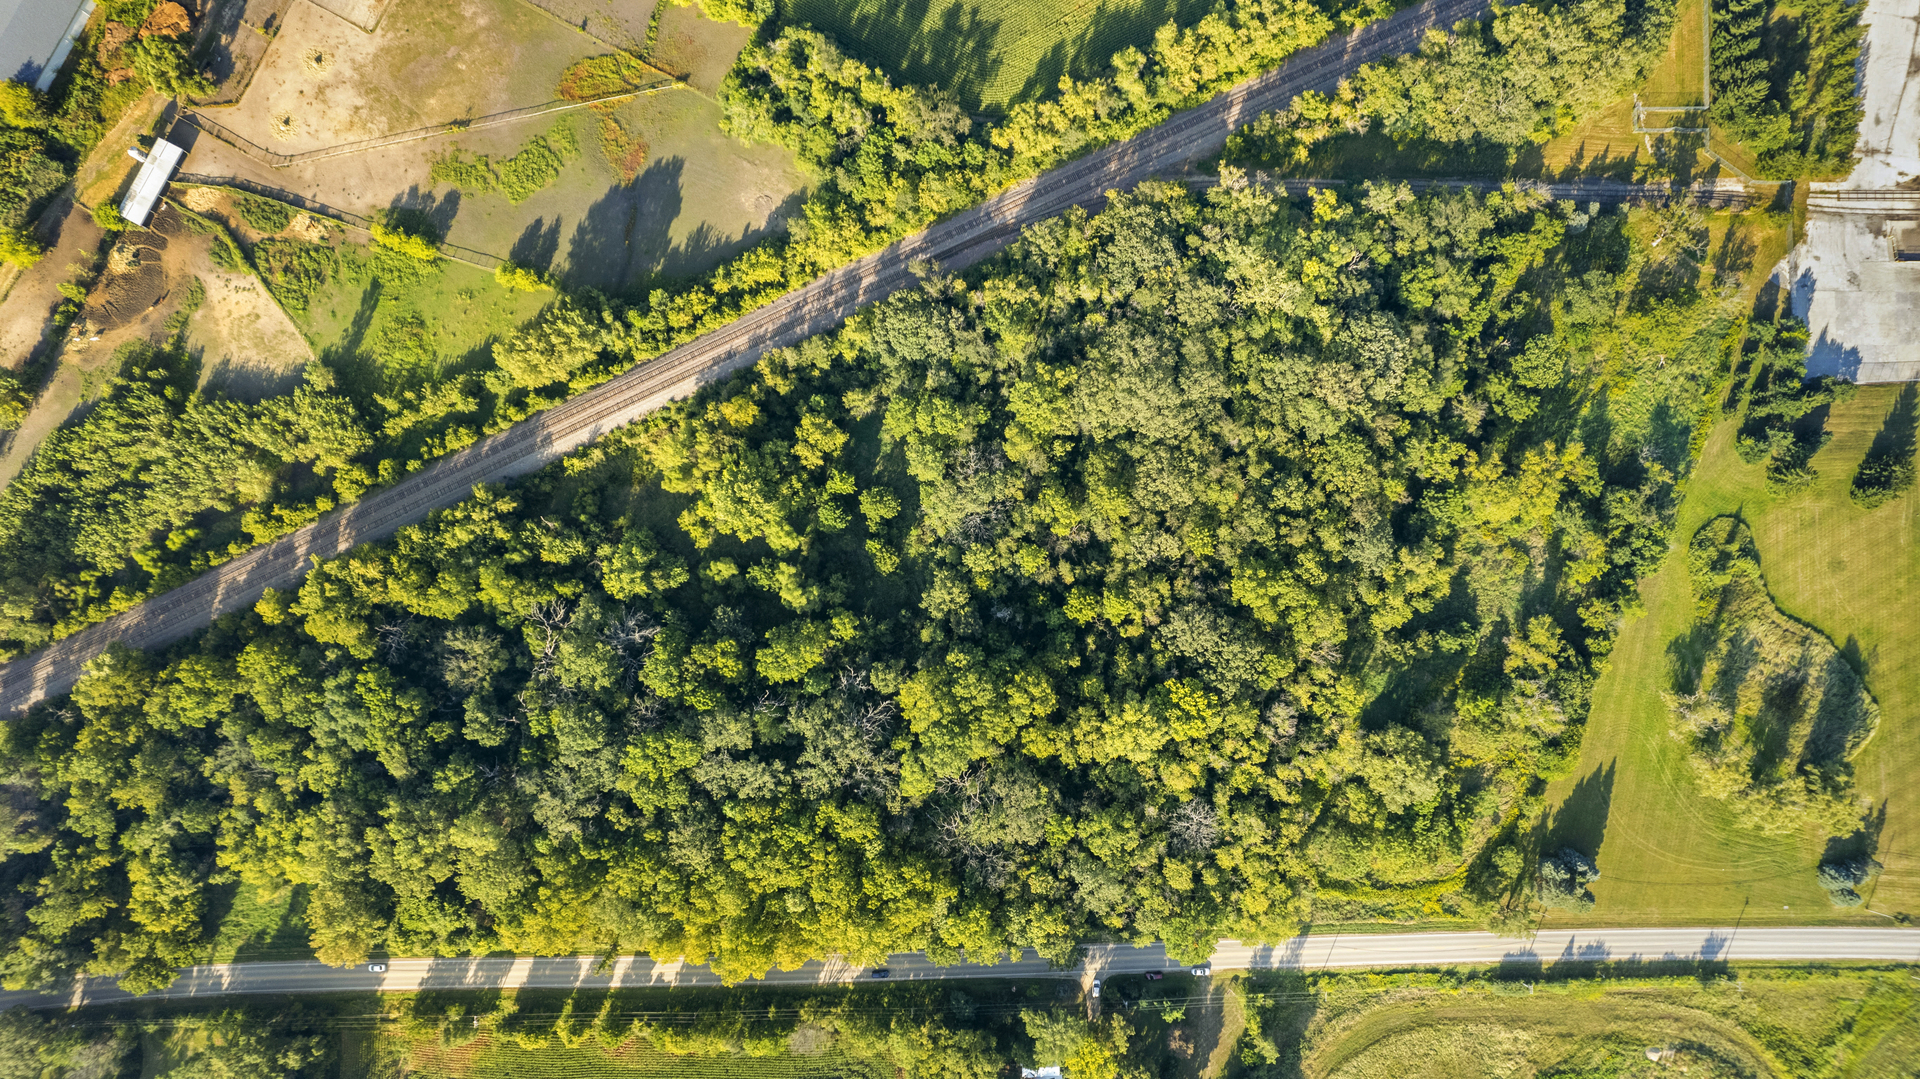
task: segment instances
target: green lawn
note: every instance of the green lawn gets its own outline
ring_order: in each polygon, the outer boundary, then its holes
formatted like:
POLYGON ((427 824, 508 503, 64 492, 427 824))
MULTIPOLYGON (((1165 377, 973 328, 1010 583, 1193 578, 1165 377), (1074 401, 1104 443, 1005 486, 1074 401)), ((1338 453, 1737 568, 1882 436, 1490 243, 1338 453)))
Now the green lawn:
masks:
POLYGON ((906 4, 877 0, 793 0, 781 8, 784 21, 810 25, 834 37, 848 53, 887 72, 899 82, 954 89, 968 108, 998 111, 1015 102, 1039 98, 1054 92, 1061 75, 1087 76, 1105 70, 1113 54, 1129 45, 1146 48, 1158 27, 1173 19, 1186 26, 1206 14, 1211 5, 1201 0, 1060 0, 1040 5, 1007 0, 912 0, 906 4))
POLYGON ((1842 968, 1792 969, 1755 965, 1696 977, 1613 976, 1562 980, 1553 972, 1496 980, 1444 975, 1263 976, 1247 982, 1249 1010, 1258 1016, 1260 1033, 1242 1059, 1279 1056, 1282 1070, 1229 1069, 1228 1075, 1276 1074, 1353 1079, 1469 1079, 1499 1076, 1545 1076, 1586 1079, 1688 1075, 1688 1079, 1912 1076, 1913 1052, 1920 1041, 1920 989, 1903 969, 1842 968), (1659 1063, 1647 1057, 1648 1049, 1673 1051, 1659 1063))
MULTIPOLYGON (((361 364, 400 376, 394 341, 410 324, 423 330, 422 344, 432 352, 441 371, 480 359, 493 340, 526 322, 554 297, 552 292, 512 293, 496 284, 490 272, 444 259, 412 279, 354 276, 336 269, 327 284, 314 293, 305 315, 294 314, 295 321, 318 355, 331 366, 351 372, 361 364)), ((342 261, 364 259, 366 249, 356 244, 342 244, 342 261)))
POLYGON ((1813 877, 1827 838, 1813 834, 1771 840, 1748 831, 1727 807, 1697 794, 1681 743, 1671 737, 1660 693, 1670 685, 1669 647, 1689 624, 1691 600, 1684 566, 1684 543, 1703 522, 1718 514, 1739 513, 1753 530, 1767 584, 1780 610, 1825 632, 1856 663, 1883 711, 1879 731, 1855 760, 1857 786, 1879 823, 1876 856, 1886 867, 1868 898, 1871 911, 1920 914, 1920 721, 1920 617, 1911 596, 1920 577, 1920 492, 1913 491, 1873 510, 1861 510, 1847 496, 1851 477, 1892 407, 1898 387, 1866 387, 1828 416, 1829 443, 1812 461, 1819 477, 1810 489, 1783 495, 1767 491, 1760 465, 1745 465, 1733 451, 1733 425, 1724 421, 1711 435, 1677 518, 1673 554, 1641 590, 1647 612, 1623 631, 1608 674, 1599 682, 1578 770, 1549 792, 1552 836, 1597 845, 1602 878, 1595 886, 1596 908, 1577 919, 1555 914, 1553 925, 1892 923, 1874 913, 1831 907, 1813 877))

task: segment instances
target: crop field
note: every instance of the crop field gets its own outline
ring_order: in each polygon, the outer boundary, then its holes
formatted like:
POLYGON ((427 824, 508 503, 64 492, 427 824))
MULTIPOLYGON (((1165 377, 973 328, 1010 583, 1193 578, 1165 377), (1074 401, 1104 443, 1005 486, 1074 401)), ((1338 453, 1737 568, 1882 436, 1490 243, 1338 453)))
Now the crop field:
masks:
POLYGON ((1592 1079, 1686 1074, 1688 1079, 1911 1075, 1912 1054, 1920 1047, 1920 990, 1903 969, 1823 969, 1810 972, 1755 967, 1698 977, 1482 980, 1451 975, 1358 975, 1254 979, 1247 986, 1248 1009, 1259 1017, 1260 1033, 1243 1050, 1245 1060, 1273 1056, 1298 1067, 1278 1074, 1349 1079, 1472 1079, 1484 1076, 1547 1076, 1592 1079))
POLYGON ((994 111, 1053 92, 1061 75, 1084 76, 1102 71, 1114 53, 1129 45, 1145 47, 1159 27, 1172 19, 1188 25, 1211 9, 1204 0, 1057 0, 1051 3, 1024 3, 1008 0, 793 0, 781 11, 787 22, 812 25, 837 39, 848 53, 889 73, 898 81, 953 89, 967 108, 994 111))
POLYGON ((1849 499, 1850 479, 1894 406, 1898 387, 1872 386, 1833 408, 1825 423, 1832 440, 1812 460, 1818 476, 1810 488, 1788 494, 1768 491, 1761 464, 1746 465, 1733 450, 1733 424, 1724 422, 1712 433, 1677 518, 1673 553, 1641 589, 1646 612, 1623 631, 1609 673, 1599 681, 1577 773, 1549 792, 1551 842, 1574 841, 1597 849, 1602 877, 1593 887, 1598 905, 1576 920, 1584 925, 1889 923, 1888 915, 1920 914, 1920 793, 1912 779, 1920 770, 1920 616, 1910 598, 1920 582, 1920 492, 1912 491, 1870 510, 1849 499), (1691 606, 1683 543, 1706 519, 1737 513, 1751 526, 1769 589, 1781 611, 1824 632, 1861 671, 1882 712, 1880 729, 1853 763, 1858 791, 1871 802, 1868 834, 1858 838, 1885 867, 1860 910, 1829 905, 1813 874, 1827 847, 1822 835, 1765 838, 1747 829, 1725 804, 1700 796, 1660 694, 1671 687, 1670 648, 1688 628, 1691 606))

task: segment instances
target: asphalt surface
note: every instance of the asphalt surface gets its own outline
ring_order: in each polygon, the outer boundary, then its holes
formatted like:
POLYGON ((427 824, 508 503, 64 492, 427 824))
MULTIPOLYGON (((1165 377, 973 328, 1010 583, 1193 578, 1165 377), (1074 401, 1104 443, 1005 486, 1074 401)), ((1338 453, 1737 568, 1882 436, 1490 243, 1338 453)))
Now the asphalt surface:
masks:
MULTIPOLYGON (((1539 965, 1565 961, 1590 962, 1871 960, 1920 963, 1920 929, 1825 927, 1557 930, 1526 939, 1501 938, 1485 932, 1303 935, 1277 947, 1222 941, 1208 966, 1211 971, 1292 969, 1448 967, 1474 965, 1539 965)), ((620 957, 607 964, 595 956, 555 958, 389 959, 380 973, 363 966, 339 970, 316 962, 262 962, 189 967, 171 988, 139 999, 207 998, 229 995, 480 989, 585 989, 717 986, 723 981, 704 965, 657 962, 645 956, 620 957)), ((1047 978, 1089 981, 1121 974, 1180 969, 1158 944, 1139 948, 1123 945, 1089 945, 1085 962, 1058 970, 1032 953, 996 965, 964 964, 937 966, 920 953, 893 955, 885 968, 890 979, 1047 978)), ((109 979, 90 979, 66 994, 0 993, 0 1010, 17 1005, 56 1007, 115 1003, 134 999, 109 979)), ((817 962, 743 983, 786 986, 844 984, 874 980, 876 968, 817 962)))
POLYGON ((837 326, 860 307, 917 284, 911 266, 926 260, 953 271, 977 263, 1015 241, 1024 227, 1049 219, 1076 205, 1095 210, 1109 193, 1173 171, 1219 150, 1232 131, 1308 90, 1330 91, 1361 64, 1415 49, 1429 28, 1450 26, 1486 11, 1489 0, 1432 0, 1290 58, 1280 69, 1248 81, 1125 142, 1116 143, 1011 188, 982 204, 838 270, 720 328, 454 455, 290 535, 257 548, 177 588, 0 669, 0 716, 70 691, 88 661, 116 641, 142 650, 162 647, 189 636, 222 615, 253 605, 267 588, 287 589, 301 580, 314 558, 328 559, 468 498, 474 486, 527 474, 629 422, 755 362, 763 353, 837 326))

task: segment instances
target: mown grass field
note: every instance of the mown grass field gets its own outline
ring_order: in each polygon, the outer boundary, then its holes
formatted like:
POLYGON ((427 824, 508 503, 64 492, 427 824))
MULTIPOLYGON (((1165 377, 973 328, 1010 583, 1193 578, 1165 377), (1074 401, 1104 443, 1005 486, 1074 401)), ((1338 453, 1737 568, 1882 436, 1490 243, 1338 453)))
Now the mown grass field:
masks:
POLYGON ((1646 614, 1625 627, 1608 673, 1598 683, 1578 770, 1549 791, 1551 843, 1563 838, 1597 846, 1602 878, 1594 887, 1597 904, 1582 925, 1889 923, 1880 913, 1920 915, 1920 722, 1920 608, 1911 600, 1920 581, 1920 490, 1873 509, 1861 509, 1848 498, 1851 478, 1894 403, 1898 387, 1865 387, 1826 418, 1831 441, 1812 461, 1819 475, 1811 488, 1785 495, 1767 490, 1761 466, 1744 464, 1733 450, 1733 423, 1723 422, 1712 432, 1677 517, 1674 547, 1662 569, 1642 585, 1646 614), (1660 696, 1671 680, 1669 648, 1688 627, 1691 601, 1684 565, 1684 542, 1709 517, 1739 513, 1751 526, 1769 588, 1780 610, 1826 633, 1856 665, 1882 709, 1879 731, 1854 761, 1858 791, 1871 802, 1873 853, 1886 867, 1868 896, 1868 910, 1833 908, 1813 878, 1828 838, 1812 834, 1769 839, 1753 833, 1723 805, 1699 795, 1660 696))
POLYGON ((1315 979, 1257 979, 1248 984, 1250 1007, 1260 1014, 1264 1044, 1252 1046, 1256 1060, 1264 1050, 1282 1058, 1279 1074, 1348 1079, 1471 1079, 1498 1076, 1552 1076, 1558 1079, 1615 1079, 1686 1074, 1689 1079, 1721 1077, 1891 1077, 1913 1075, 1920 1044, 1920 988, 1904 970, 1742 968, 1701 977, 1515 980, 1448 983, 1448 976, 1356 975, 1315 979), (1671 1052, 1661 1061, 1649 1059, 1648 1050, 1671 1052))
POLYGON ((1188 25, 1211 9, 1204 0, 1055 0, 1043 4, 1011 0, 793 0, 781 9, 785 22, 810 25, 836 38, 848 53, 887 72, 895 81, 953 89, 968 108, 990 111, 1053 93, 1062 74, 1084 76, 1102 71, 1116 52, 1129 45, 1145 48, 1159 27, 1172 19, 1188 25))

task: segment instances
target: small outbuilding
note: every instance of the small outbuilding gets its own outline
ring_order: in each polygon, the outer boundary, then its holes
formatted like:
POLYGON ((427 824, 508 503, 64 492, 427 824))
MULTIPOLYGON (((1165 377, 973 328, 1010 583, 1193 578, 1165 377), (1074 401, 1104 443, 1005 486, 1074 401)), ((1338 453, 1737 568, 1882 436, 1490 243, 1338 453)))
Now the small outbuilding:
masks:
POLYGON ((129 191, 121 205, 121 215, 136 226, 146 226, 160 197, 185 155, 185 149, 164 139, 157 139, 150 150, 143 153, 137 150, 128 151, 142 164, 129 191))
POLYGON ((44 93, 52 84, 84 29, 95 6, 94 0, 0 0, 0 79, 15 79, 44 93))

